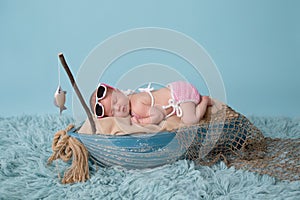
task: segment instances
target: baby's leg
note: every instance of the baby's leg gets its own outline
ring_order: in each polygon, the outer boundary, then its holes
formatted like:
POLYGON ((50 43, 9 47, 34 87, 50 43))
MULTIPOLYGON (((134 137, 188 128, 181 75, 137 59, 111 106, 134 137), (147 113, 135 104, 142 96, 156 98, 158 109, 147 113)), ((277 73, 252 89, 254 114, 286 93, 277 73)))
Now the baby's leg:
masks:
POLYGON ((196 110, 196 115, 199 116, 199 120, 203 118, 203 117, 206 112, 208 106, 212 106, 213 105, 213 101, 207 96, 202 96, 201 102, 197 105, 196 110))
POLYGON ((181 118, 182 121, 186 124, 195 124, 199 122, 203 117, 206 111, 207 107, 213 104, 213 103, 209 97, 205 96, 204 95, 200 103, 197 106, 195 103, 191 102, 186 102, 181 104, 180 106, 182 110, 183 114, 181 118))
POLYGON ((182 122, 186 124, 194 124, 198 123, 200 119, 198 115, 197 117, 197 108, 195 103, 191 102, 187 102, 180 104, 180 105, 183 114, 181 118, 182 122))

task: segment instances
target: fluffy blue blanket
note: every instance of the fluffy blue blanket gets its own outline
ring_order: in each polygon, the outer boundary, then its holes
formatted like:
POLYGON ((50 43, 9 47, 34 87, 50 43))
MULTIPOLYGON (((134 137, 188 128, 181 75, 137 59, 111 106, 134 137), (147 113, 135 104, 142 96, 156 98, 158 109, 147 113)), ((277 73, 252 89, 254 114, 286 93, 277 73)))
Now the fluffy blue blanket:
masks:
MULTIPOLYGON (((0 186, 0 199, 300 199, 300 181, 289 182, 285 181, 279 181, 272 177, 226 167, 224 163, 219 163, 211 167, 195 166, 193 161, 181 160, 169 165, 162 166, 157 168, 140 170, 127 170, 119 167, 101 168, 91 164, 91 179, 84 183, 78 183, 70 185, 62 185, 58 177, 70 164, 59 161, 49 166, 46 164, 48 158, 52 153, 51 146, 53 135, 57 130, 64 129, 68 124, 73 122, 71 117, 60 117, 52 115, 33 116, 26 115, 16 117, 0 118, 0 186)), ((264 132, 264 136, 286 138, 300 138, 300 119, 265 117, 249 117, 251 121, 264 132)))

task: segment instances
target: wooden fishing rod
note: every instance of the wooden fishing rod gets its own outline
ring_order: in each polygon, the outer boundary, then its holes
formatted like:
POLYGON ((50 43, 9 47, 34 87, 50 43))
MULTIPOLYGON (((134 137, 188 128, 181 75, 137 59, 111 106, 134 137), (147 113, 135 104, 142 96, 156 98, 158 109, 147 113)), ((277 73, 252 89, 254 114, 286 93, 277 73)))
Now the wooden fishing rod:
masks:
POLYGON ((92 133, 95 134, 96 132, 95 123, 93 119, 93 117, 87 105, 84 100, 80 91, 78 87, 70 69, 67 64, 63 54, 61 53, 58 54, 58 55, 62 65, 64 68, 69 78, 73 88, 74 88, 75 92, 77 95, 87 115, 92 129, 92 133))

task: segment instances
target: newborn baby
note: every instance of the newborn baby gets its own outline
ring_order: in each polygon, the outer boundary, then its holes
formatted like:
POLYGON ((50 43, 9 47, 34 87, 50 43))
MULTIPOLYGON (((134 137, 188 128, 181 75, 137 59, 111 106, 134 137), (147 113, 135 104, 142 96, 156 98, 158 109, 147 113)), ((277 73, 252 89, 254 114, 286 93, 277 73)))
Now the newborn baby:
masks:
POLYGON ((130 114, 132 123, 147 124, 158 124, 165 119, 175 114, 180 117, 182 122, 186 124, 195 124, 199 122, 205 114, 207 107, 213 105, 212 99, 207 96, 201 96, 194 86, 187 82, 181 81, 169 83, 166 88, 162 88, 154 91, 150 84, 145 88, 140 89, 141 92, 128 95, 126 95, 118 89, 106 84, 101 83, 91 95, 90 102, 91 109, 97 118, 110 117, 128 117, 130 114))

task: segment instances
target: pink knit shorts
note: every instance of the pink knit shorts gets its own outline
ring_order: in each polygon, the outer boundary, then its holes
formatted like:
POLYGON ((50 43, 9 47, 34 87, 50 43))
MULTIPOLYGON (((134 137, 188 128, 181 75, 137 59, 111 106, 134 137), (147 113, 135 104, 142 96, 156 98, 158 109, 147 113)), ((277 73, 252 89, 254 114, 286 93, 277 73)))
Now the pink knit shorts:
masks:
POLYGON ((198 91, 194 86, 187 82, 181 81, 176 81, 178 82, 173 82, 168 84, 167 86, 169 87, 171 91, 172 99, 178 104, 186 102, 193 102, 197 105, 200 101, 201 100, 201 96, 198 91))

